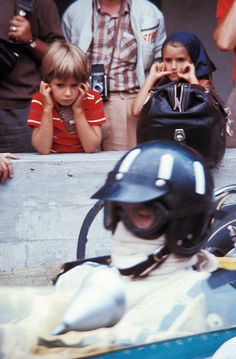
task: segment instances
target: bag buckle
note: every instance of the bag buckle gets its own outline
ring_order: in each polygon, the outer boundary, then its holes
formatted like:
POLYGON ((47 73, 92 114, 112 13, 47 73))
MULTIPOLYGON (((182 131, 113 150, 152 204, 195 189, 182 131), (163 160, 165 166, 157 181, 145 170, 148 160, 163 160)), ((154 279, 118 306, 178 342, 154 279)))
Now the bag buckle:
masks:
POLYGON ((184 129, 175 129, 174 136, 174 140, 178 142, 182 142, 186 139, 186 135, 185 134, 184 129))

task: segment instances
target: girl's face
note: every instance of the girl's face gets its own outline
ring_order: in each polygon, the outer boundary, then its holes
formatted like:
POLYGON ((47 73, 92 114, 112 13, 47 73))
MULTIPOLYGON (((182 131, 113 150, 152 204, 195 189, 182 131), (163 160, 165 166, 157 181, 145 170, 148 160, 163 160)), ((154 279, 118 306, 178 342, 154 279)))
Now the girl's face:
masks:
POLYGON ((164 47, 163 52, 163 62, 165 66, 165 70, 167 71, 171 71, 171 73, 168 77, 170 81, 178 81, 179 79, 178 73, 183 73, 186 69, 188 64, 192 63, 191 59, 185 47, 181 46, 177 46, 177 47, 170 44, 168 44, 164 47))
POLYGON ((81 83, 76 80, 72 78, 73 79, 66 80, 66 81, 58 79, 54 79, 50 82, 51 92, 52 90, 52 95, 54 99, 59 105, 64 106, 70 106, 74 103, 78 96, 81 83))

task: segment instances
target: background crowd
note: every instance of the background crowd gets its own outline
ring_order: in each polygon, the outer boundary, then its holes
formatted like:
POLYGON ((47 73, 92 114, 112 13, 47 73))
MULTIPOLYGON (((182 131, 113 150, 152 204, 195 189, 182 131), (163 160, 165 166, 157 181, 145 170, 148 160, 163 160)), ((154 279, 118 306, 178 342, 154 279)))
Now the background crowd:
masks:
MULTIPOLYGON (((191 330, 217 329, 219 321, 210 320, 202 306, 202 286, 194 297, 192 291, 193 277, 198 283, 209 276, 192 269, 209 265, 208 272, 218 268, 215 259, 201 249, 207 236, 214 210, 213 182, 205 165, 195 152, 173 145, 151 148, 148 157, 145 153, 150 144, 131 149, 136 145, 136 127, 140 112, 150 95, 150 90, 161 83, 171 81, 185 82, 210 89, 214 88, 212 78, 216 68, 200 38, 194 33, 181 31, 167 34, 163 13, 150 0, 78 0, 58 9, 52 0, 35 0, 30 11, 22 14, 21 2, 9 1, 3 3, 1 37, 12 43, 19 43, 19 59, 11 72, 0 80, 0 160, 0 177, 2 183, 13 176, 12 161, 19 157, 12 153, 37 152, 42 155, 53 153, 68 153, 129 150, 117 165, 105 186, 92 197, 107 201, 106 222, 112 226, 108 229, 116 230, 116 250, 112 255, 120 271, 129 278, 123 281, 130 284, 132 295, 137 276, 144 277, 152 271, 146 282, 151 289, 150 307, 159 319, 165 312, 160 305, 161 281, 154 278, 159 274, 165 282, 171 270, 176 276, 175 284, 179 294, 170 296, 170 303, 165 302, 171 289, 162 292, 164 306, 175 309, 179 307, 179 296, 183 295, 186 313, 179 317, 173 327, 183 329, 183 334, 190 323, 185 314, 191 312, 191 330), (123 267, 126 255, 137 258, 142 255, 144 246, 148 246, 146 259, 127 267, 123 267), (134 182, 134 187, 122 193, 120 186, 130 174, 127 184, 134 182), (157 297, 153 296, 151 280, 157 285, 157 297), (204 319, 203 323, 198 322, 199 318, 192 320, 194 313, 202 313, 199 320, 204 319), (148 197, 139 200, 133 196, 134 192, 148 197), (95 91, 98 85, 103 88, 100 92, 95 91), (115 192, 111 192, 113 179, 115 192), (154 248, 150 255, 150 242, 154 248), (171 201, 181 206, 175 208, 171 201), (157 243, 145 239, 157 239, 157 243), (138 168, 141 175, 136 178, 138 168), (168 213, 169 206, 174 213, 168 213), (183 272, 186 279, 183 286, 183 272), (138 183, 141 191, 136 191, 138 183), (179 169, 174 163, 181 164, 179 169), (188 174, 186 163, 190 168, 188 174), (155 181, 149 182, 152 176, 155 181), (144 177, 147 183, 142 183, 144 177)), ((217 10, 218 23, 214 36, 216 44, 222 51, 236 51, 236 28, 235 24, 236 0, 223 1, 219 0, 217 10)), ((157 318, 153 317, 153 332, 142 328, 138 331, 137 320, 143 325, 140 308, 135 309, 130 325, 121 323, 120 335, 129 334, 147 336, 148 340, 153 340, 157 327, 157 318)), ((235 118, 235 86, 227 101, 235 118)), ((144 320, 147 312, 147 291, 141 288, 140 293, 145 296, 142 306, 144 320)), ((229 326, 235 324, 235 317, 230 313, 221 324, 229 326)), ((161 319, 158 329, 163 332, 170 320, 168 316, 161 319)), ((235 147, 235 136, 227 146, 235 147)), ((220 321, 224 319, 224 314, 219 307, 220 321)), ((174 283, 171 276, 170 287, 174 283)))
MULTIPOLYGON (((158 7, 161 2, 157 1, 139 0, 134 1, 126 0, 106 0, 48 1, 48 6, 42 6, 41 2, 36 0, 31 10, 23 16, 20 10, 21 0, 16 7, 15 1, 3 2, 1 37, 21 44, 20 57, 15 67, 8 76, 0 80, 0 134, 1 170, 3 182, 13 172, 9 168, 11 161, 12 153, 29 152, 49 153, 58 152, 92 152, 100 150, 127 150, 136 145, 136 129, 138 118, 136 111, 132 110, 140 90, 150 78, 155 68, 160 72, 159 63, 163 64, 162 45, 166 38, 167 33, 163 14, 158 7), (32 98, 38 91, 43 92, 42 79, 52 97, 51 87, 44 78, 41 69, 42 61, 50 45, 56 41, 67 41, 80 48, 86 57, 87 73, 83 80, 75 83, 77 87, 77 94, 81 97, 80 110, 74 125, 74 133, 70 132, 62 142, 62 147, 55 151, 55 141, 59 136, 53 132, 55 123, 67 130, 68 119, 71 115, 67 105, 56 104, 57 116, 53 113, 49 121, 44 120, 39 127, 34 124, 35 104, 31 103, 32 98), (93 88, 88 88, 89 78, 96 64, 104 64, 104 72, 108 77, 109 99, 105 99, 102 92, 104 114, 92 119, 98 121, 96 126, 87 120, 85 131, 85 137, 92 132, 92 139, 81 143, 81 135, 80 116, 84 117, 89 97, 93 88), (44 131, 50 129, 51 133, 49 142, 46 151, 35 143, 35 133, 41 131, 45 124, 44 131), (65 149, 65 145, 71 137, 78 140, 78 147, 69 146, 65 149), (93 135, 95 129, 95 139, 93 135)), ((236 6, 234 0, 218 0, 215 16, 218 22, 214 36, 216 45, 223 51, 235 51, 235 25, 233 20, 236 6)), ((187 77, 180 79, 194 84, 193 78, 196 74, 195 64, 190 54, 189 62, 194 64, 187 77)), ((235 118, 235 86, 228 103, 235 118)), ((63 83, 69 79, 62 71, 66 71, 61 63, 60 79, 63 83)), ((235 136, 228 138, 228 147, 235 147, 235 136)), ((158 82, 154 81, 150 86, 156 86, 158 82)), ((66 96, 71 97, 71 88, 66 96)))

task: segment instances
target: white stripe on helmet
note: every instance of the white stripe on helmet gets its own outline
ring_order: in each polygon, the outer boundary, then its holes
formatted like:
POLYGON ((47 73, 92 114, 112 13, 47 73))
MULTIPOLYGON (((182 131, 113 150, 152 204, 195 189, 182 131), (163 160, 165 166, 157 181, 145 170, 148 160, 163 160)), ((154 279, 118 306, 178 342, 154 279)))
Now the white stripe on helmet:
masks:
POLYGON ((129 171, 129 169, 131 166, 133 162, 140 153, 141 151, 140 147, 130 151, 121 163, 119 168, 119 172, 125 173, 129 171))
POLYGON ((205 194, 206 190, 206 183, 205 178, 204 169, 201 163, 197 161, 194 161, 193 163, 193 167, 195 178, 195 192, 202 195, 203 194, 205 194))
POLYGON ((157 178, 168 180, 171 178, 173 169, 174 161, 174 157, 170 154, 165 154, 161 156, 160 161, 160 165, 158 171, 157 178))

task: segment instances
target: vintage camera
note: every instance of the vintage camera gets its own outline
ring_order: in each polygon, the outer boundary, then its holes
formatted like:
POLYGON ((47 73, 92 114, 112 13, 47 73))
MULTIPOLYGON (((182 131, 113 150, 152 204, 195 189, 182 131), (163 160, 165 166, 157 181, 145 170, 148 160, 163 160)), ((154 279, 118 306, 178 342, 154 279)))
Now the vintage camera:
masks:
POLYGON ((91 66, 91 74, 89 78, 90 86, 92 90, 97 92, 100 93, 101 96, 103 100, 108 99, 109 95, 109 91, 108 84, 107 76, 105 73, 105 69, 103 64, 95 64, 91 66))

